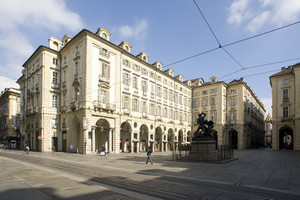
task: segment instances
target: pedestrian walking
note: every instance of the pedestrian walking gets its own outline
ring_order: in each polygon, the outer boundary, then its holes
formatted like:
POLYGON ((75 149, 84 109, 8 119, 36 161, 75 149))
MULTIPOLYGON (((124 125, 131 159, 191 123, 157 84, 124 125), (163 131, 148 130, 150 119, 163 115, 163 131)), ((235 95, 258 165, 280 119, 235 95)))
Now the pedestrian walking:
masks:
POLYGON ((151 163, 152 165, 153 163, 153 161, 151 155, 152 157, 152 151, 151 147, 149 147, 147 153, 147 159, 146 164, 148 164, 149 159, 151 163))
POLYGON ((104 145, 103 144, 100 154, 101 155, 105 156, 106 154, 106 149, 104 145))
POLYGON ((72 144, 69 146, 69 154, 72 153, 73 155, 73 148, 74 148, 72 144))
POLYGON ((26 146, 25 150, 26 154, 29 154, 29 150, 30 150, 29 146, 26 146))

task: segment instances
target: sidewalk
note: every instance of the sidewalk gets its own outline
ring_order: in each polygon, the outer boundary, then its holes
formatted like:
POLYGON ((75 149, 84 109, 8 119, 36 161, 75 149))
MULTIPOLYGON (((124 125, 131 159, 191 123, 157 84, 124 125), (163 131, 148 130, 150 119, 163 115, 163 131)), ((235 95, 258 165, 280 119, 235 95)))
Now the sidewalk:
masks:
MULTIPOLYGON (((145 153, 131 153, 109 154, 105 156, 100 156, 99 154, 93 155, 70 154, 58 152, 50 153, 30 152, 30 156, 43 156, 58 160, 60 159, 112 168, 125 172, 144 173, 161 176, 184 177, 190 179, 196 179, 211 182, 216 182, 237 185, 255 187, 260 187, 272 189, 279 189, 285 191, 289 191, 300 194, 300 151, 278 151, 267 149, 255 149, 251 150, 239 150, 235 151, 235 157, 237 160, 222 164, 216 164, 200 162, 192 162, 172 161, 172 152, 154 152, 153 157, 154 165, 144 164, 147 158, 145 153)), ((24 153, 21 151, 10 151, 13 153, 24 153)))

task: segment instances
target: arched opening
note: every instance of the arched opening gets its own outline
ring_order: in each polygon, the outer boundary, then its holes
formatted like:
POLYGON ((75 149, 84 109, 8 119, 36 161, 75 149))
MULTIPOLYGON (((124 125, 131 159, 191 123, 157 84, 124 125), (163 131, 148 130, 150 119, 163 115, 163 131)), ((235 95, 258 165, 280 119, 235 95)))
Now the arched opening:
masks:
POLYGON ((59 44, 55 41, 54 40, 53 44, 56 51, 59 51, 59 44))
POLYGON ((234 149, 238 149, 238 132, 235 130, 233 129, 229 131, 229 145, 234 149))
POLYGON ((289 126, 285 126, 281 128, 280 127, 279 134, 279 149, 286 149, 293 150, 293 132, 292 128, 288 127, 289 126))
POLYGON ((71 124, 73 124, 71 134, 71 139, 70 144, 72 144, 74 149, 74 153, 75 152, 79 153, 82 152, 80 147, 81 141, 80 126, 80 122, 78 118, 74 118, 76 119, 73 119, 73 123, 71 124))
POLYGON ((104 147, 106 151, 109 149, 109 133, 110 127, 109 122, 105 119, 99 119, 96 124, 95 137, 95 146, 96 152, 100 152, 104 147))
POLYGON ((157 127, 155 130, 155 142, 154 146, 155 144, 154 149, 156 151, 162 151, 162 131, 161 127, 157 127))
POLYGON ((175 137, 173 129, 170 128, 168 131, 168 148, 171 152, 172 151, 176 148, 175 147, 174 144, 175 146, 174 140, 175 142, 175 137))
POLYGON ((120 151, 123 152, 131 152, 131 129, 132 131, 130 124, 128 122, 124 122, 121 124, 120 137, 120 151))
POLYGON ((179 130, 178 137, 178 145, 181 146, 184 144, 183 135, 183 131, 181 130, 179 130))
POLYGON ((144 123, 140 128, 140 133, 139 148, 140 152, 145 152, 147 151, 148 143, 148 128, 144 123))
POLYGON ((192 135, 191 131, 188 131, 187 134, 187 142, 189 142, 189 144, 192 140, 192 135))

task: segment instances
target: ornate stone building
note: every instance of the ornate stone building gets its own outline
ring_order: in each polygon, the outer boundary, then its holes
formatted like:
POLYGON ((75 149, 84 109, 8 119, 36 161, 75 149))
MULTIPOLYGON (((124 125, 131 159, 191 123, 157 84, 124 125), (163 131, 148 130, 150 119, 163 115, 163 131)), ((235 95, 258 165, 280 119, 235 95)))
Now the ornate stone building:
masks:
POLYGON ((197 129, 197 122, 198 114, 202 112, 206 113, 206 119, 214 121, 215 124, 213 134, 217 141, 218 145, 228 145, 234 148, 243 149, 260 146, 264 146, 264 118, 265 110, 262 103, 261 103, 252 90, 242 79, 232 81, 229 83, 222 82, 217 80, 217 77, 211 77, 209 82, 204 82, 203 78, 191 80, 193 91, 193 122, 192 133, 197 129))
POLYGON ((289 149, 300 150, 300 85, 300 63, 295 64, 295 65, 287 67, 288 68, 283 67, 280 72, 270 76, 270 82, 272 89, 272 149, 289 149))
POLYGON ((67 35, 61 40, 55 37, 49 38, 49 47, 40 46, 23 65, 23 76, 17 81, 20 85, 22 104, 21 110, 22 120, 22 132, 26 137, 26 141, 34 151, 67 151, 70 143, 78 153, 94 154, 104 146, 109 153, 129 152, 144 152, 149 145, 156 151, 167 151, 187 142, 191 129, 191 94, 192 90, 190 82, 183 82, 183 75, 175 77, 172 68, 162 72, 162 63, 158 61, 149 65, 147 53, 143 52, 136 56, 131 54, 131 45, 126 41, 117 46, 109 41, 110 35, 109 31, 100 27, 95 34, 84 29, 73 38, 67 35))
POLYGON ((272 119, 269 113, 268 113, 267 117, 265 119, 265 146, 269 146, 272 147, 272 119))
POLYGON ((0 97, 0 145, 4 144, 6 148, 18 148, 22 147, 22 138, 20 132, 20 92, 18 89, 10 88, 6 88, 5 90, 1 92, 0 97))

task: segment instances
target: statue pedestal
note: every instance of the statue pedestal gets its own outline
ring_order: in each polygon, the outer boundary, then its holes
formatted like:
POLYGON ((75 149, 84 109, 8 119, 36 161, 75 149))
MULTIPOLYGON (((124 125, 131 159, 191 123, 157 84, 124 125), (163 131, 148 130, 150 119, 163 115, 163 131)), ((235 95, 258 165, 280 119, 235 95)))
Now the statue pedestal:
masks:
POLYGON ((218 151, 216 148, 216 141, 212 140, 201 140, 199 141, 193 141, 191 144, 191 150, 189 154, 189 160, 194 161, 202 161, 213 162, 217 162, 218 160, 218 151))

